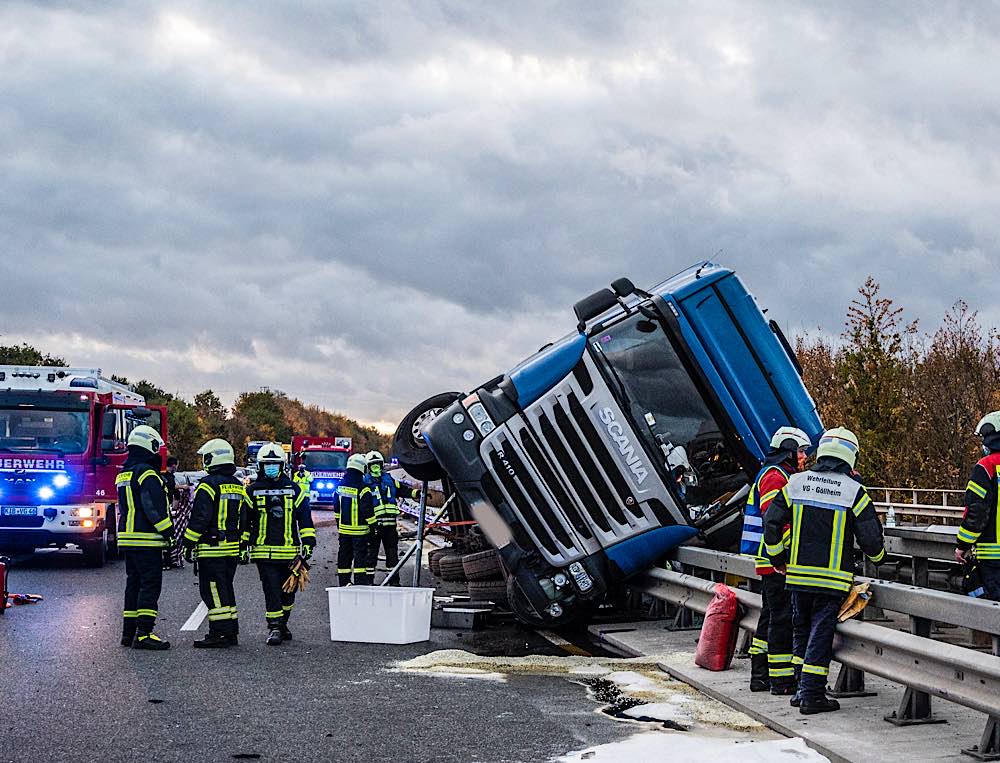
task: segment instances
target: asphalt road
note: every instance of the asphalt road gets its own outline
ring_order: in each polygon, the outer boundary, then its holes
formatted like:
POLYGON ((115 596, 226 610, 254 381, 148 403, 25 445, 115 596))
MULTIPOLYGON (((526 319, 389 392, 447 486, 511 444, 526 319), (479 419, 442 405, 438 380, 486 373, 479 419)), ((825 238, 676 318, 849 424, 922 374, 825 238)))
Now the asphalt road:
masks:
POLYGON ((0 761, 227 761, 243 759, 274 761, 400 762, 547 761, 566 752, 626 737, 633 729, 599 714, 581 686, 560 678, 516 676, 503 683, 392 672, 391 663, 438 649, 461 648, 481 654, 554 654, 560 651, 532 632, 510 623, 475 633, 435 630, 429 643, 400 646, 331 643, 325 588, 335 584, 335 533, 321 528, 312 585, 299 599, 290 625, 296 639, 279 647, 266 647, 262 595, 255 567, 241 567, 236 578, 241 622, 241 646, 231 650, 194 650, 190 643, 201 635, 178 630, 199 603, 192 568, 166 572, 157 632, 174 646, 164 653, 135 651, 119 646, 124 566, 120 561, 100 570, 84 569, 76 552, 44 552, 12 569, 10 590, 45 595, 44 603, 13 608, 0 617, 0 761))

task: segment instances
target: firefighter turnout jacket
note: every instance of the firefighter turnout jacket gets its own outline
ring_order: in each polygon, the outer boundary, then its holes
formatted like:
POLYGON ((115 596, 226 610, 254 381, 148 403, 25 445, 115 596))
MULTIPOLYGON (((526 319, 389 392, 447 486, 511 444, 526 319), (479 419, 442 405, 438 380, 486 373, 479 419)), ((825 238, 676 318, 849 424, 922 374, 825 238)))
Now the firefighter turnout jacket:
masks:
POLYGON ((168 546, 173 534, 173 523, 169 512, 166 486, 157 469, 149 463, 130 456, 116 478, 119 516, 118 523, 118 547, 123 548, 146 548, 161 549, 168 546))
POLYGON ((184 534, 185 543, 195 546, 199 558, 223 557, 234 557, 240 554, 240 543, 249 518, 249 511, 251 507, 245 487, 235 475, 235 466, 226 465, 208 470, 209 474, 200 481, 194 493, 194 501, 189 523, 184 534))
POLYGON ((372 488, 366 484, 364 475, 356 469, 348 469, 337 489, 337 501, 335 509, 339 535, 367 536, 376 519, 372 488))
POLYGON ((1000 492, 997 485, 1000 480, 1000 452, 994 452, 980 460, 974 467, 966 489, 965 499, 966 509, 957 537, 958 548, 966 549, 974 547, 977 561, 992 566, 1000 566, 1000 514, 997 509, 1000 504, 1000 492))
POLYGON ((390 475, 384 473, 378 478, 366 477, 366 485, 370 488, 373 504, 373 510, 377 523, 385 525, 394 525, 400 513, 398 502, 400 495, 411 499, 419 497, 419 489, 404 485, 390 475))
POLYGON ((867 490, 849 474, 850 466, 836 459, 834 466, 821 459, 813 469, 791 476, 788 483, 772 501, 764 517, 765 552, 775 567, 786 566, 786 585, 792 589, 832 594, 846 594, 854 583, 854 538, 863 552, 875 564, 881 563, 885 556, 882 528, 867 490), (782 538, 785 528, 790 522, 791 528, 789 547, 787 552, 782 538))
POLYGON ((243 536, 244 541, 251 546, 250 557, 251 561, 291 561, 299 554, 301 545, 316 545, 316 535, 311 514, 308 490, 296 485, 287 475, 283 474, 276 479, 260 477, 245 488, 249 506, 249 518, 243 536))
MULTIPOLYGON (((765 514, 772 501, 789 482, 789 474, 781 465, 766 465, 760 470, 750 491, 744 513, 743 530, 741 540, 740 553, 754 557, 757 574, 762 575, 774 574, 774 570, 765 552, 763 526, 765 514)), ((790 536, 787 531, 782 535, 786 542, 790 536)))

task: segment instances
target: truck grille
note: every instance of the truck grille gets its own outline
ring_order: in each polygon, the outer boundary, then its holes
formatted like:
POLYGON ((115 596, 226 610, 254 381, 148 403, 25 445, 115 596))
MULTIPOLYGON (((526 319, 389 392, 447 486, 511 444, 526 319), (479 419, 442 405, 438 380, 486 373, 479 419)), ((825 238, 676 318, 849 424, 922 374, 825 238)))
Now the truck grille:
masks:
POLYGON ((673 503, 661 482, 651 474, 649 482, 638 496, 619 463, 619 458, 599 432, 587 410, 593 395, 608 405, 612 396, 595 370, 587 369, 588 358, 561 384, 519 416, 512 418, 485 441, 482 448, 504 497, 552 564, 563 564, 660 525, 663 519, 670 519, 664 507, 673 503))

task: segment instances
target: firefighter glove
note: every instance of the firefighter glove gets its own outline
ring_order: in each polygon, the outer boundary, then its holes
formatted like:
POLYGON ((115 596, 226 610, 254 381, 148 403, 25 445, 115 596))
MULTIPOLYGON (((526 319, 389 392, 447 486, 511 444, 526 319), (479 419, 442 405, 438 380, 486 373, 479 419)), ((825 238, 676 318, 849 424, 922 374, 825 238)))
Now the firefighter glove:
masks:
POLYGON ((241 543, 239 549, 239 563, 244 565, 249 564, 249 553, 250 549, 248 545, 241 543))
POLYGON ((305 543, 302 545, 301 554, 302 558, 306 560, 310 559, 314 551, 314 544, 305 543))

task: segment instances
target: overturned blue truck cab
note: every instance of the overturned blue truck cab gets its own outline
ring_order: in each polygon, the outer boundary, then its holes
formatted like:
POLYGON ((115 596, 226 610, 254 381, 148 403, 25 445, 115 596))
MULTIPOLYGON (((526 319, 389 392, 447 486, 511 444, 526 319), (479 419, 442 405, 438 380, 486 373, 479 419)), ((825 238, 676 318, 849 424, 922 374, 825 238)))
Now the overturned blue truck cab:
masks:
POLYGON ((699 534, 710 547, 733 549, 741 532, 741 508, 775 429, 786 424, 802 428, 816 441, 823 428, 792 351, 776 323, 769 321, 733 271, 705 261, 646 291, 623 279, 575 304, 578 331, 549 345, 508 372, 468 393, 438 396, 412 412, 400 427, 409 444, 399 455, 403 466, 428 479, 437 468, 450 482, 504 562, 511 608, 520 619, 535 626, 556 626, 587 615, 613 587, 660 560, 669 550, 699 534))

